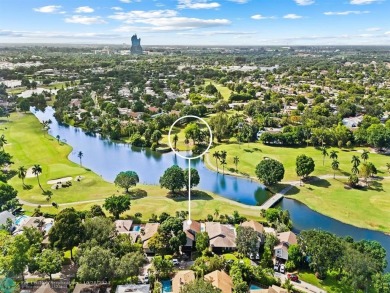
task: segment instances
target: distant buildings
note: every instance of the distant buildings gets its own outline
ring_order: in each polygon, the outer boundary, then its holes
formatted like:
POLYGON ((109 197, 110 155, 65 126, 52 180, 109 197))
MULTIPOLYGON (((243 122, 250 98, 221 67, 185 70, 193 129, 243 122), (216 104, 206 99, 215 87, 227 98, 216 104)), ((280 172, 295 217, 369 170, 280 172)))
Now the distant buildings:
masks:
POLYGON ((143 50, 141 46, 141 38, 137 38, 137 36, 136 34, 132 36, 131 40, 132 44, 131 51, 132 54, 143 54, 143 50))

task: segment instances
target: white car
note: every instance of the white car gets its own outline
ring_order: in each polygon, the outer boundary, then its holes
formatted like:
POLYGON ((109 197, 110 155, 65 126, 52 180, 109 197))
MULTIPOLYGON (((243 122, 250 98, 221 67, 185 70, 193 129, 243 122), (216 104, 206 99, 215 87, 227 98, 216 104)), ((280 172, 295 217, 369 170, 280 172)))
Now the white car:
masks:
POLYGON ((178 259, 172 259, 173 266, 174 265, 179 265, 179 263, 178 259))
POLYGON ((146 275, 144 277, 144 284, 148 284, 149 282, 149 277, 150 276, 146 275))
POLYGON ((285 266, 286 265, 282 264, 280 266, 280 271, 281 273, 285 273, 285 266))

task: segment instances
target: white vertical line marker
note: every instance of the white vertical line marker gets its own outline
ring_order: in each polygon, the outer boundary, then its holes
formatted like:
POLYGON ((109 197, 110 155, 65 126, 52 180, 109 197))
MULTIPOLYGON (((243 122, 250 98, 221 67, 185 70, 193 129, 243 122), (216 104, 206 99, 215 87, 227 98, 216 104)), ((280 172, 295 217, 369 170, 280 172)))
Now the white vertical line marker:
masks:
POLYGON ((187 221, 190 226, 192 222, 191 219, 191 158, 188 158, 188 210, 189 212, 188 221, 187 221))

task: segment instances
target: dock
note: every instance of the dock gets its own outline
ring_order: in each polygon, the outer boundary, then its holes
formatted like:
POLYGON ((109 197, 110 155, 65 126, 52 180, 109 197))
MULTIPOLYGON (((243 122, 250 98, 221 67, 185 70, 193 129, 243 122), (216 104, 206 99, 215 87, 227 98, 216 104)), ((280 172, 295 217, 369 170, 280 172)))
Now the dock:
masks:
POLYGON ((286 193, 295 185, 290 185, 286 187, 278 193, 277 193, 270 198, 264 203, 260 206, 260 209, 265 210, 266 210, 273 207, 276 204, 284 197, 285 193, 286 193))

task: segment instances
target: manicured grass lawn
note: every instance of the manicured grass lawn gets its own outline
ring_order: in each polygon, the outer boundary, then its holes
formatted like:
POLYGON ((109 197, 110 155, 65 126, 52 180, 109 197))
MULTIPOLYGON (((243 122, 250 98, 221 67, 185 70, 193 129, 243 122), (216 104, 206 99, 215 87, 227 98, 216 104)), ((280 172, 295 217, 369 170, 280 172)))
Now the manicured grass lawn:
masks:
POLYGON ((299 200, 314 210, 346 223, 349 223, 359 227, 378 230, 385 232, 390 233, 390 181, 389 179, 372 182, 369 188, 365 187, 361 189, 345 189, 345 183, 346 179, 335 179, 331 178, 307 183, 300 187, 295 187, 287 193, 291 198, 299 200))
MULTIPOLYGON (((357 226, 386 232, 390 232, 390 179, 377 180, 371 184, 370 188, 356 189, 348 189, 344 188, 346 178, 330 178, 322 180, 314 181, 307 183, 301 187, 295 187, 286 194, 304 203, 312 209, 336 219, 357 226)), ((285 181, 299 180, 295 173, 295 160, 297 155, 301 154, 305 154, 312 157, 315 161, 316 165, 316 169, 313 175, 320 175, 333 174, 330 164, 331 160, 327 157, 325 160, 325 166, 322 165, 322 156, 320 151, 312 147, 298 148, 272 147, 263 145, 260 143, 250 143, 248 147, 247 143, 239 145, 235 144, 230 144, 220 145, 211 150, 209 157, 217 150, 227 150, 227 165, 224 169, 234 168, 233 157, 238 156, 240 160, 238 167, 239 173, 246 173, 252 176, 255 176, 254 172, 256 164, 266 157, 274 158, 282 162, 285 167, 285 181)), ((335 173, 338 175, 348 175, 350 170, 351 165, 350 161, 353 154, 361 156, 357 150, 351 151, 346 151, 338 150, 340 166, 341 171, 335 173)), ((390 160, 388 156, 369 153, 369 161, 374 163, 380 171, 378 175, 385 176, 389 176, 385 166, 390 160)), ((211 164, 215 165, 215 159, 210 157, 211 164)))
POLYGON ((210 83, 214 85, 221 94, 224 99, 225 100, 227 101, 230 96, 232 91, 229 88, 219 84, 210 79, 206 79, 204 80, 205 84, 204 83, 205 87, 207 85, 210 83))
MULTIPOLYGON (((69 205, 60 206, 58 210, 51 206, 42 206, 42 212, 56 213, 60 210, 67 207, 74 207, 79 210, 85 210, 96 204, 102 204, 105 198, 113 194, 123 193, 113 184, 105 181, 98 175, 68 160, 67 156, 71 151, 71 146, 60 144, 56 140, 47 134, 44 135, 38 120, 31 114, 13 113, 9 122, 5 121, 0 125, 0 134, 4 133, 8 142, 5 149, 13 155, 14 164, 11 168, 16 170, 19 166, 23 165, 28 168, 35 164, 40 164, 44 172, 39 176, 43 189, 53 191, 52 201, 48 202, 39 187, 36 178, 29 178, 24 181, 33 188, 29 190, 24 190, 20 179, 16 176, 8 182, 18 190, 20 199, 37 204, 48 205, 53 201, 59 204, 66 203, 74 203, 69 205), (51 189, 51 185, 45 184, 49 180, 70 176, 74 178, 79 175, 84 177, 81 182, 73 181, 72 187, 55 190, 51 189), (85 203, 81 201, 96 200, 102 201, 85 203)), ((133 199, 131 210, 125 215, 133 215, 138 212, 143 213, 143 220, 147 221, 153 213, 158 215, 164 212, 172 214, 179 211, 188 209, 188 202, 184 199, 174 199, 167 197, 167 190, 151 185, 141 185, 137 187, 147 192, 147 197, 133 199)), ((232 214, 236 209, 242 215, 252 219, 260 219, 259 209, 255 207, 247 207, 219 196, 209 193, 203 193, 192 201, 192 214, 194 219, 206 218, 208 214, 213 215, 217 208, 220 214, 232 214)), ((35 207, 25 205, 24 209, 30 214, 34 211, 35 207)))
MULTIPOLYGON (((353 289, 346 285, 341 282, 337 281, 337 273, 335 272, 330 272, 325 280, 320 280, 315 277, 314 273, 307 271, 302 271, 300 272, 299 273, 299 279, 303 281, 311 284, 325 290, 330 293, 338 293, 353 292, 353 289)), ((375 292, 373 291, 369 289, 368 292, 375 292)), ((364 292, 360 290, 356 292, 364 292)))
MULTIPOLYGON (((285 172, 284 181, 300 180, 295 171, 295 163, 297 155, 305 154, 313 158, 316 166, 314 171, 311 175, 317 175, 334 174, 331 165, 331 159, 327 156, 323 166, 323 157, 319 149, 312 147, 289 148, 285 147, 269 146, 264 145, 260 142, 256 143, 243 143, 240 145, 235 143, 223 144, 217 146, 211 150, 211 156, 216 151, 227 150, 227 164, 224 168, 234 168, 233 157, 238 156, 240 160, 237 171, 246 173, 255 176, 255 169, 257 164, 265 157, 273 158, 283 163, 285 168, 285 172)), ((341 150, 337 148, 328 148, 328 154, 332 150, 338 151, 338 160, 340 163, 340 171, 335 175, 343 175, 345 171, 349 175, 352 166, 351 161, 352 156, 356 155, 360 157, 362 148, 357 148, 353 150, 341 150)), ((376 166, 380 173, 377 175, 390 176, 386 168, 386 163, 390 161, 390 156, 369 153, 369 162, 371 162, 376 166)))

